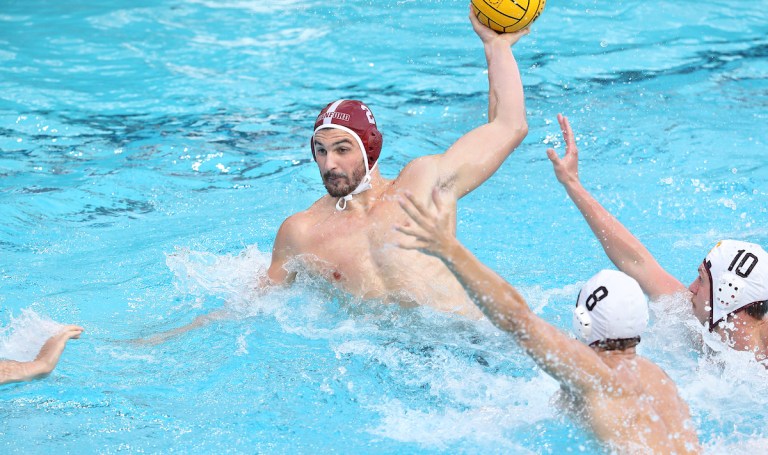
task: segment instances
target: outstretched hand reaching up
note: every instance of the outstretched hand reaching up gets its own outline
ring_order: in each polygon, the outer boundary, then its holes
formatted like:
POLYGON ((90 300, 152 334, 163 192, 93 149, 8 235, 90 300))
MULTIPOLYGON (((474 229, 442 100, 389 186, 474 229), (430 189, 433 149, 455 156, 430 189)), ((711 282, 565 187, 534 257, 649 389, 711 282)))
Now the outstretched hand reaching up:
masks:
POLYGON ((562 130, 563 137, 566 144, 566 152, 562 159, 558 156, 555 150, 551 148, 547 150, 547 156, 553 165, 555 174, 558 180, 561 184, 566 185, 579 182, 578 169, 578 150, 571 127, 567 118, 561 114, 558 114, 557 118, 562 130))

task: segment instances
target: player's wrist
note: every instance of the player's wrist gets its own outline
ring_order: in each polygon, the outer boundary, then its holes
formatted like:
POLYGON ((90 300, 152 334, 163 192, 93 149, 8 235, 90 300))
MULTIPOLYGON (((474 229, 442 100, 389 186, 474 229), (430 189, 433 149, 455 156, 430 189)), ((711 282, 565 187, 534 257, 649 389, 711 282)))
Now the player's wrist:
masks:
POLYGON ((460 258, 463 248, 462 244, 454 237, 450 237, 443 242, 441 250, 439 254, 442 259, 446 262, 452 264, 456 262, 460 258))
POLYGON ((483 41, 487 57, 491 57, 498 52, 510 52, 511 46, 509 42, 500 35, 496 35, 487 39, 483 41))
POLYGON ((562 185, 566 187, 567 189, 571 189, 575 190, 581 188, 582 186, 578 176, 574 175, 570 175, 563 177, 561 181, 562 185))
POLYGON ((584 196, 588 196, 589 194, 588 192, 577 178, 567 184, 563 184, 570 198, 574 200, 583 198, 584 196))

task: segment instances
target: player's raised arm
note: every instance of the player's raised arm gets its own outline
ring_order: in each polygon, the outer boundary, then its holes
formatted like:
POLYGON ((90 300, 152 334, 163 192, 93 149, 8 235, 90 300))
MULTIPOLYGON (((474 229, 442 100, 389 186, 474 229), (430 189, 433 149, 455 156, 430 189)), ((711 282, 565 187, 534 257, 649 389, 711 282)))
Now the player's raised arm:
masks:
POLYGON ((547 155, 553 165, 557 179, 565 188, 569 196, 581 213, 600 242, 605 252, 617 268, 638 281, 645 293, 652 298, 675 293, 687 289, 684 285, 665 270, 661 266, 642 243, 598 202, 594 198, 581 184, 578 173, 578 150, 572 129, 566 117, 558 113, 558 119, 566 145, 566 153, 561 159, 553 149, 547 149, 547 155))
POLYGON ((483 43, 488 69, 489 90, 488 105, 488 118, 489 122, 471 131, 460 138, 442 155, 437 155, 438 184, 450 188, 457 199, 472 191, 490 177, 526 136, 528 129, 524 101, 523 87, 517 64, 511 50, 511 46, 528 33, 527 29, 516 33, 500 34, 481 24, 470 11, 470 18, 473 28, 483 43))

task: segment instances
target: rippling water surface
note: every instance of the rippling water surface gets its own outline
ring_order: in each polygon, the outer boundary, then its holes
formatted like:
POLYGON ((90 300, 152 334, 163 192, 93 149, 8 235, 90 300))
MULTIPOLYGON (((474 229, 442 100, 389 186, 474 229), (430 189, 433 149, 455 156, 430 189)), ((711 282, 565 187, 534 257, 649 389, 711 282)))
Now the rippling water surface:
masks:
MULTIPOLYGON (((324 192, 307 144, 314 115, 328 102, 339 97, 364 99, 375 112, 385 136, 381 172, 391 178, 413 157, 444 151, 459 135, 484 122, 487 90, 483 53, 468 21, 466 1, 140 0, 123 4, 5 0, 0 8, 0 351, 0 357, 29 359, 58 322, 85 325, 84 338, 70 343, 56 371, 44 381, 2 387, 0 447, 4 453, 223 452, 256 453, 601 453, 595 441, 549 405, 557 384, 538 370, 507 337, 486 323, 477 324, 422 309, 402 309, 351 300, 311 280, 262 296, 252 295, 248 283, 265 268, 277 228, 285 217, 308 206, 324 192), (147 347, 126 341, 176 327, 224 305, 234 317, 162 344, 147 347)), ((610 2, 550 0, 532 33, 514 47, 526 88, 530 136, 492 179, 459 204, 459 235, 481 259, 522 289, 535 311, 567 331, 579 284, 609 262, 555 180, 544 150, 561 146, 556 113, 568 114, 580 140, 582 180, 649 248, 666 268, 687 284, 705 253, 721 237, 745 239, 768 246, 768 171, 765 156, 768 139, 768 1, 683 1, 660 5, 636 0, 610 2)), ((689 403, 705 447, 710 453, 755 453, 767 450, 768 374, 746 356, 730 352, 701 357, 686 340, 700 332, 681 299, 653 303, 654 320, 640 351, 668 370, 689 403)), ((704 334, 711 351, 723 348, 704 334)))

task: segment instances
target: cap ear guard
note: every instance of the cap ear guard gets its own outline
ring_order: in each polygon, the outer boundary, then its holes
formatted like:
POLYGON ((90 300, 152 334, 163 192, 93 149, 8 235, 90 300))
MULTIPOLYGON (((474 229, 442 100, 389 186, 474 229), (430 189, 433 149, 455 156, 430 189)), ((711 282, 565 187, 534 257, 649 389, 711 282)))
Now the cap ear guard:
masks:
POLYGON ((724 312, 729 312, 730 309, 740 304, 740 295, 747 285, 745 281, 734 273, 730 272, 723 272, 718 283, 713 283, 713 287, 716 287, 718 292, 713 293, 715 296, 714 303, 722 308, 724 312))
POLYGON ((573 311, 573 326, 578 335, 585 341, 589 339, 592 333, 592 319, 587 308, 583 306, 576 306, 573 311))
POLYGON ((368 166, 371 170, 377 161, 378 161, 383 144, 383 136, 378 130, 375 125, 374 125, 365 132, 363 142, 367 145, 365 152, 367 156, 368 166))

